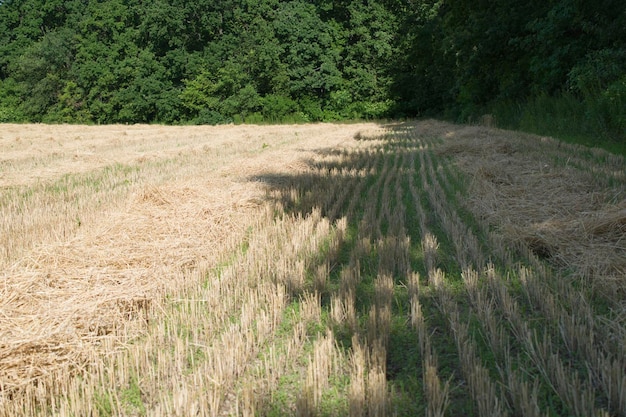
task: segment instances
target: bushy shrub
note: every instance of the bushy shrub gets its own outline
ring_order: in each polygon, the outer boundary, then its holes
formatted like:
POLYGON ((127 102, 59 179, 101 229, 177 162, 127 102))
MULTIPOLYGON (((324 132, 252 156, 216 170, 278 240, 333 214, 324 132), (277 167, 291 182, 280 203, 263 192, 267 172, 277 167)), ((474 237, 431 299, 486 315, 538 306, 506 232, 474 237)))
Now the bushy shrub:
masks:
POLYGON ((305 115, 308 121, 315 122, 325 120, 325 115, 322 109, 321 104, 318 100, 308 97, 302 97, 298 102, 300 108, 300 112, 305 115))
POLYGON ((626 68, 626 51, 621 49, 605 49, 589 53, 583 61, 572 68, 568 75, 568 88, 577 95, 585 97, 593 96, 613 85, 624 73, 624 68, 626 68))
POLYGON ((192 120, 192 124, 201 125, 213 125, 233 123, 233 119, 215 111, 207 109, 204 109, 199 112, 199 115, 192 120))
POLYGON ((613 83, 600 95, 599 102, 599 110, 604 118, 608 128, 610 135, 616 139, 626 142, 626 74, 621 79, 613 83))
POLYGON ((262 107, 263 105, 262 113, 266 121, 277 122, 284 120, 285 117, 297 111, 299 105, 295 101, 288 97, 280 95, 271 94, 266 96, 262 99, 262 107))
POLYGON ((372 102, 367 102, 363 104, 363 118, 368 119, 379 119, 388 117, 391 113, 394 104, 392 100, 384 100, 386 101, 372 102))
POLYGON ((19 122, 25 121, 26 117, 20 109, 20 106, 17 92, 19 87, 15 81, 11 80, 0 80, 0 123, 19 122))
POLYGON ((24 116, 18 109, 11 107, 0 105, 0 123, 10 123, 21 122, 25 120, 24 116))

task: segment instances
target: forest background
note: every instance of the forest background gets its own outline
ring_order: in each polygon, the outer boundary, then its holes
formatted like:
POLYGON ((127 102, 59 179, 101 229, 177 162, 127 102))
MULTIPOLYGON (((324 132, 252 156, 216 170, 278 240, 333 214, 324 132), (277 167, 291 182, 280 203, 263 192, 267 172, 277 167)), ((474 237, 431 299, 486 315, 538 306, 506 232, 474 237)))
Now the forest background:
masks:
POLYGON ((363 1, 195 0, 5 0, 0 2, 0 122, 198 124, 303 122, 436 116, 466 122, 476 121, 487 114, 489 123, 538 133, 626 145, 626 4, 621 0, 471 0, 377 0, 363 1))

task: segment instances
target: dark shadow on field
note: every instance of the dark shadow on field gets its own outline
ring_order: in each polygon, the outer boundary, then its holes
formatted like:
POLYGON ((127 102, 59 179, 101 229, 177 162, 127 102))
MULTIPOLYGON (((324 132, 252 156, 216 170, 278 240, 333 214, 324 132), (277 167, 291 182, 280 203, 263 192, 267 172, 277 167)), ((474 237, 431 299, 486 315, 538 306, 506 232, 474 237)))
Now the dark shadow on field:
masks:
POLYGON ((331 215, 330 221, 345 216, 350 224, 355 226, 363 212, 357 210, 348 210, 349 204, 344 204, 332 211, 332 206, 340 196, 329 198, 329 194, 338 189, 350 192, 349 188, 356 176, 365 183, 374 183, 381 173, 382 164, 370 166, 372 159, 381 154, 404 156, 417 159, 425 149, 417 145, 417 139, 424 138, 433 142, 441 142, 443 138, 449 138, 461 134, 468 127, 432 120, 397 122, 379 125, 379 131, 356 132, 354 139, 366 145, 356 148, 321 148, 314 150, 316 157, 303 160, 308 169, 304 172, 290 173, 282 172, 266 173, 249 177, 248 180, 260 182, 266 185, 268 199, 281 204, 285 213, 306 216, 315 208, 321 208, 323 217, 331 215))
MULTIPOLYGON (((574 176, 568 166, 575 147, 562 154, 561 143, 548 138, 529 136, 478 126, 457 125, 427 120, 416 122, 381 125, 378 133, 360 132, 353 138, 363 146, 318 149, 299 172, 268 172, 248 179, 266 184, 268 199, 276 204, 277 213, 306 217, 317 210, 332 222, 346 218, 347 230, 339 250, 315 257, 309 274, 315 278, 319 270, 326 271, 327 278, 320 294, 324 317, 331 316, 337 298, 343 299, 342 287, 345 276, 358 267, 358 280, 354 291, 356 318, 353 323, 327 321, 345 354, 350 356, 354 334, 373 353, 379 332, 370 332, 372 306, 382 286, 376 287, 377 277, 387 274, 393 278, 391 316, 384 344, 386 348, 385 375, 393 397, 393 409, 397 415, 425 415, 422 361, 417 333, 409 324, 408 270, 426 276, 421 244, 421 220, 438 241, 437 264, 449 279, 462 283, 458 256, 464 255, 446 231, 443 223, 448 212, 432 214, 443 206, 438 196, 453 210, 464 209, 459 203, 467 204, 467 216, 461 221, 478 239, 487 240, 485 230, 473 222, 480 217, 499 227, 496 241, 484 243, 489 252, 499 244, 507 245, 506 249, 488 254, 504 264, 536 265, 559 268, 559 255, 565 253, 580 258, 579 245, 587 252, 594 242, 601 250, 599 267, 609 248, 618 248, 615 238, 623 242, 624 207, 616 203, 615 196, 621 196, 623 160, 604 156, 579 156, 579 164, 599 164, 593 175, 574 176), (385 254, 402 254, 392 247, 409 237, 409 268, 397 268, 393 257, 382 260, 385 254), (402 217, 402 227, 393 222, 389 213, 402 217), (561 248, 574 244, 576 251, 564 252, 561 248), (316 262, 327 262, 328 268, 317 268, 316 262), (581 217, 590 213, 598 214, 592 220, 581 217), (607 200, 597 199, 604 188, 607 200), (462 188, 469 192, 460 199, 462 188), (607 171, 610 160, 616 166, 607 171)), ((419 295, 423 318, 427 317, 430 339, 438 358, 442 379, 451 381, 448 415, 476 415, 477 411, 460 370, 459 353, 446 316, 438 310, 432 288, 422 286, 419 295)), ((314 339, 325 332, 315 325, 309 336, 314 339)), ((314 283, 307 283, 303 292, 313 293, 317 289, 314 283)), ((570 261, 564 274, 571 274, 575 264, 570 261)), ((528 315, 541 325, 539 316, 532 312, 528 315)), ((466 301, 460 311, 468 312, 470 302, 466 301)), ((364 415, 376 414, 367 409, 362 409, 364 415)), ((623 264, 623 257, 616 257, 618 266, 623 264)), ((484 357, 489 360, 488 346, 484 357)))
MULTIPOLYGON (((409 153, 416 156, 423 151, 407 146, 406 142, 388 140, 387 137, 404 132, 419 130, 423 123, 430 126, 429 122, 402 122, 380 125, 381 132, 377 134, 357 132, 354 139, 366 143, 375 143, 371 146, 351 149, 321 148, 314 150, 316 157, 303 160, 308 169, 304 172, 292 173, 279 172, 256 175, 247 179, 264 183, 267 188, 267 198, 282 205, 285 213, 305 216, 311 213, 314 208, 322 209, 322 217, 332 215, 331 221, 345 216, 350 224, 354 224, 362 213, 357 210, 353 212, 347 210, 348 203, 335 210, 330 210, 336 199, 328 199, 329 194, 335 189, 339 188, 347 191, 355 176, 359 176, 361 181, 372 182, 379 176, 382 165, 370 167, 368 172, 364 172, 376 154, 384 152, 399 155, 409 153)), ((432 129, 428 126, 427 131, 433 134, 432 129)))
MULTIPOLYGON (((358 327, 362 342, 373 348, 367 337, 368 316, 375 297, 374 280, 381 270, 393 276, 394 292, 392 303, 392 314, 387 342, 386 371, 387 381, 403 387, 406 392, 395 399, 394 408, 400 401, 403 415, 423 415, 424 409, 420 402, 414 400, 422 389, 416 379, 416 375, 421 375, 421 362, 417 335, 407 322, 410 305, 405 285, 407 281, 406 270, 400 271, 379 258, 386 242, 399 242, 408 235, 411 243, 411 269, 423 272, 424 267, 417 248, 421 239, 418 220, 408 192, 408 172, 403 172, 399 167, 408 160, 412 169, 423 150, 415 141, 416 130, 423 128, 429 138, 441 137, 446 132, 439 132, 439 122, 407 122, 379 126, 384 130, 376 134, 358 133, 354 138, 365 146, 341 149, 323 148, 315 150, 315 157, 304 161, 307 168, 295 173, 276 172, 253 176, 248 180, 263 182, 267 188, 267 198, 276 204, 277 212, 305 217, 317 209, 332 222, 345 217, 349 228, 337 253, 327 254, 334 259, 325 259, 329 266, 326 288, 321 292, 322 308, 330 313, 331 295, 340 293, 342 272, 353 265, 351 258, 360 240, 365 238, 374 243, 371 252, 359 255, 360 279, 357 287, 355 303, 358 327), (390 198, 391 212, 404 212, 402 237, 398 234, 388 218, 383 218, 382 196, 390 198), (364 213, 370 203, 375 203, 374 222, 364 213), (400 204, 396 194, 396 176, 400 176, 402 195, 400 204), (384 170, 392 170, 392 182, 385 185, 384 170), (391 187, 387 195, 383 187, 391 187)), ((349 355, 354 331, 350 326, 334 325, 333 330, 341 348, 349 355)), ((305 291, 315 291, 312 282, 305 291)))

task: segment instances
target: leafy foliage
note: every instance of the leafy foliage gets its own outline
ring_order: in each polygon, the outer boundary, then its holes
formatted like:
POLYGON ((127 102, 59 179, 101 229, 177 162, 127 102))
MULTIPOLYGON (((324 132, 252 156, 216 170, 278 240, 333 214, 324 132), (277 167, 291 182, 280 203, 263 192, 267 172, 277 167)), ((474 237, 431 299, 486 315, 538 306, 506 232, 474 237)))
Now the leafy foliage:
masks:
POLYGON ((327 120, 445 114, 464 120, 513 103, 538 103, 537 98, 570 95, 586 107, 592 118, 601 119, 607 136, 624 139, 623 114, 615 108, 621 104, 626 66, 626 11, 621 0, 582 2, 578 0, 480 1, 421 0, 407 3, 396 0, 353 1, 303 0, 152 1, 10 0, 0 3, 0 113, 3 120, 98 122, 222 123, 237 120, 277 121, 286 120, 327 120))

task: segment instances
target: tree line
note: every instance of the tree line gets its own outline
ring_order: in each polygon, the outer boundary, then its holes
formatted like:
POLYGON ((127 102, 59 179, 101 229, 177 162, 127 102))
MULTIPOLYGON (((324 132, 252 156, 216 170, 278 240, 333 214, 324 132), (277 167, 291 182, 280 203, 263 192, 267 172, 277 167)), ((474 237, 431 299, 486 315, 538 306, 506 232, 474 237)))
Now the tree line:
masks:
POLYGON ((330 0, 220 0, 153 0, 4 0, 0 5, 0 121, 96 123, 196 123, 314 121, 445 115, 463 120, 485 112, 500 113, 501 118, 525 117, 519 106, 529 103, 579 103, 590 123, 616 135, 626 127, 626 8, 622 0, 530 0, 523 2, 511 0, 370 0, 366 1, 330 0))

